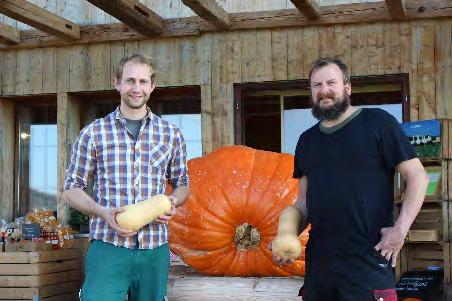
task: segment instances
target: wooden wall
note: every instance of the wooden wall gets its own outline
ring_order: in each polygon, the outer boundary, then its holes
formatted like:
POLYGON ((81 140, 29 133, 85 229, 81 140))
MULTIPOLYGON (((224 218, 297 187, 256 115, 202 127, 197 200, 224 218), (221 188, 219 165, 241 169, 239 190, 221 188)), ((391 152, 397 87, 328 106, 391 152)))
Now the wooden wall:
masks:
MULTIPOLYGON (((77 118, 71 118, 61 106, 66 106, 76 113, 78 106, 67 92, 106 90, 113 89, 111 77, 114 67, 122 55, 137 51, 153 57, 156 62, 157 86, 200 85, 202 94, 202 119, 203 151, 208 152, 218 147, 233 144, 234 139, 233 124, 233 83, 299 79, 306 79, 310 63, 319 56, 339 56, 348 64, 353 75, 372 75, 398 73, 410 73, 411 120, 452 117, 452 18, 438 20, 330 26, 206 33, 199 37, 145 40, 141 41, 82 45, 53 48, 7 50, 0 52, 1 91, 4 96, 52 93, 58 101, 58 112, 59 140, 67 144, 75 137, 74 129, 80 124, 77 118)), ((12 201, 5 166, 9 166, 13 148, 11 140, 13 128, 5 118, 11 109, 11 101, 0 100, 0 175, 0 203, 12 201)), ((59 156, 59 177, 63 176, 68 154, 63 152, 59 156)), ((1 207, 2 216, 12 216, 12 209, 1 207)))
MULTIPOLYGON (((115 23, 119 21, 104 12, 85 0, 27 0, 47 10, 81 25, 115 23)), ((248 11, 259 11, 295 8, 290 0, 216 0, 227 12, 232 13, 248 11)), ((148 6, 158 14, 164 18, 179 18, 192 16, 196 15, 179 0, 141 0, 139 1, 148 6)), ((316 0, 320 5, 325 6, 339 4, 344 4, 370 2, 376 2, 382 0, 316 0)), ((0 22, 13 26, 21 30, 28 30, 30 27, 13 19, 0 14, 0 22)))

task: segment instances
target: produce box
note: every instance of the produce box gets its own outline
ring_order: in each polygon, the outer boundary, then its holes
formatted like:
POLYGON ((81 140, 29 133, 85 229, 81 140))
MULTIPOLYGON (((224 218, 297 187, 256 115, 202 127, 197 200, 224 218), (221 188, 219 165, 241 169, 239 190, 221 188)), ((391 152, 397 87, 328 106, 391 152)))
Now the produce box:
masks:
POLYGON ((65 301, 78 300, 78 294, 80 287, 80 252, 75 249, 63 249, 59 250, 30 252, 6 252, 0 253, 0 300, 38 300, 45 301, 58 300, 65 301))

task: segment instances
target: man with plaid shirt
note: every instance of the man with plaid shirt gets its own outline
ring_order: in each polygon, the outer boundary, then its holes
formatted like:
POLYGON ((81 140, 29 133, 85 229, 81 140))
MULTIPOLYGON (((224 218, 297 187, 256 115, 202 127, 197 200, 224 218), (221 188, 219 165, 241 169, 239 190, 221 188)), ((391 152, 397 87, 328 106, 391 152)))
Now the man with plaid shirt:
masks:
POLYGON ((150 60, 139 54, 134 54, 121 59, 114 80, 115 87, 121 97, 120 106, 110 114, 91 123, 83 129, 74 144, 70 165, 66 173, 63 198, 72 207, 91 216, 90 223, 90 245, 86 259, 86 273, 81 295, 81 300, 119 300, 123 301, 129 291, 129 300, 148 300, 160 301, 165 299, 169 266, 168 230, 167 223, 175 213, 175 208, 184 202, 189 193, 188 186, 189 182, 186 161, 186 147, 181 131, 173 125, 153 114, 146 104, 155 87, 153 66, 150 60), (174 188, 170 198, 174 204, 169 212, 135 232, 119 227, 116 221, 116 214, 123 211, 125 205, 138 203, 155 195, 164 193, 167 181, 174 188), (83 192, 91 175, 94 179, 93 198, 83 192))

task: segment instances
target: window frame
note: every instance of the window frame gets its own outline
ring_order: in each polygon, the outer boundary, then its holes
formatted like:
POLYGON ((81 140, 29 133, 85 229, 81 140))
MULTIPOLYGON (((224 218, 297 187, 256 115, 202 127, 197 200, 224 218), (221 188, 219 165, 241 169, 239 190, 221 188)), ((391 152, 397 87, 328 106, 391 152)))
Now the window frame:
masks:
MULTIPOLYGON (((305 89, 309 90, 309 79, 300 79, 298 80, 259 82, 233 83, 234 95, 233 109, 234 113, 234 143, 237 145, 243 145, 245 141, 245 135, 244 122, 245 118, 244 113, 244 104, 246 95, 259 91, 281 91, 305 89)), ((407 122, 410 121, 410 106, 409 83, 409 73, 402 73, 398 74, 373 75, 363 76, 351 76, 352 93, 353 95, 353 87, 361 86, 378 85, 400 84, 402 96, 402 110, 403 122, 407 122)))

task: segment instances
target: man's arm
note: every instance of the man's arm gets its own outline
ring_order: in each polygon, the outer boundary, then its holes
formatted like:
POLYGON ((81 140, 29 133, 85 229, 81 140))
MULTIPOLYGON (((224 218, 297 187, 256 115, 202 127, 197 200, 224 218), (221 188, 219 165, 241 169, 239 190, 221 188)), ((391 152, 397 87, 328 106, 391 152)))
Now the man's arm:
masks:
POLYGON ((130 230, 124 229, 119 226, 116 221, 116 214, 125 210, 124 207, 116 208, 109 208, 103 207, 92 199, 89 195, 84 192, 81 188, 73 188, 63 192, 63 199, 67 202, 69 206, 77 210, 86 214, 97 216, 105 220, 119 235, 124 236, 129 236, 134 235, 137 233, 130 230))
POLYGON ((294 206, 300 213, 300 219, 298 223, 298 235, 302 233, 304 231, 308 224, 307 219, 308 213, 306 204, 307 182, 307 178, 308 177, 304 176, 299 180, 299 194, 296 202, 294 206))
POLYGON ((397 257, 399 252, 403 245, 406 236, 423 203, 428 183, 428 177, 422 164, 418 158, 414 158, 400 163, 397 167, 401 175, 406 182, 406 189, 404 194, 402 207, 398 218, 393 227, 385 228, 381 229, 382 237, 380 242, 374 248, 389 260, 392 260, 392 266, 395 267, 397 257))

